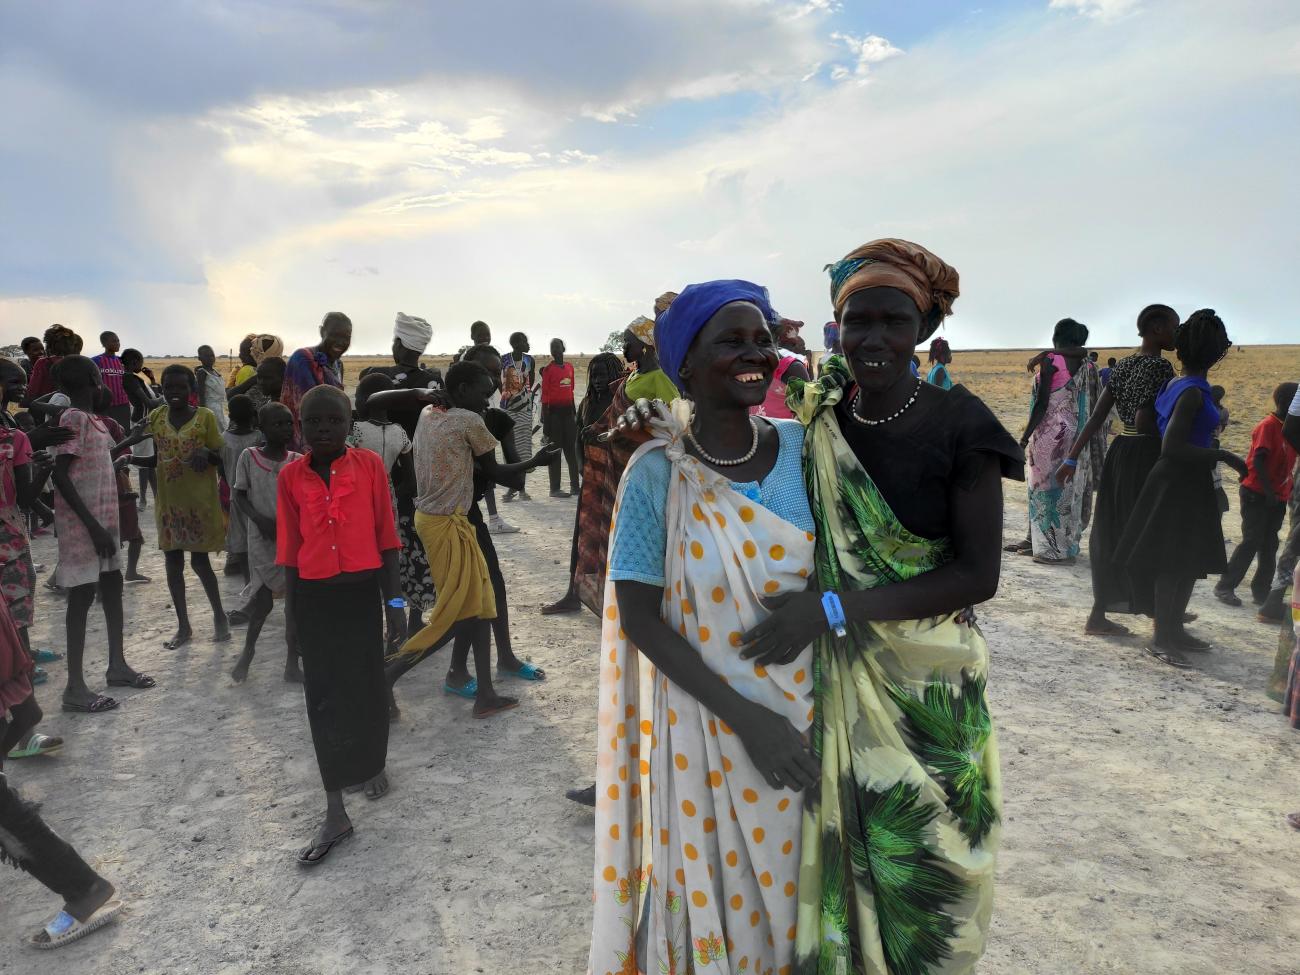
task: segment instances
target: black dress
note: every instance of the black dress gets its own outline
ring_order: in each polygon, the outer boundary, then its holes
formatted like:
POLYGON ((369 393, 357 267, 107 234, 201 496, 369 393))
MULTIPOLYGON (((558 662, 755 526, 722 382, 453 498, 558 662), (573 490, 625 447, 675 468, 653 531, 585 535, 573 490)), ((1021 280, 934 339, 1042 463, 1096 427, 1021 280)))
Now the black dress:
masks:
POLYGON ((1142 434, 1137 431, 1137 416, 1140 411, 1153 409, 1156 396, 1175 375, 1172 363, 1160 356, 1150 356, 1139 353, 1123 358, 1112 370, 1109 384, 1124 431, 1112 443, 1106 455, 1096 493, 1095 509, 1089 551, 1095 604, 1110 612, 1136 612, 1128 574, 1123 564, 1115 560, 1115 552, 1129 519, 1151 471, 1161 455, 1160 436, 1142 434))

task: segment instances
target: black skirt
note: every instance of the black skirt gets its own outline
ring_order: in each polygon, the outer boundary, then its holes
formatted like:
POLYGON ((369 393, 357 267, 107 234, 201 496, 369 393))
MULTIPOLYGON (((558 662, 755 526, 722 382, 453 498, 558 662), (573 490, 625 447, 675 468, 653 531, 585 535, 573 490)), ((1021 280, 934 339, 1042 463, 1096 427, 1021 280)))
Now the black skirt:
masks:
POLYGON ((1134 612, 1132 592, 1124 565, 1116 561, 1115 553, 1151 471, 1160 457, 1161 441, 1159 437, 1123 435, 1116 438, 1107 451, 1097 490, 1089 550, 1095 603, 1106 611, 1124 613, 1134 612))
POLYGON ((1153 615, 1155 578, 1162 574, 1188 579, 1198 579, 1223 572, 1227 564, 1221 521, 1211 471, 1202 465, 1178 463, 1162 457, 1153 466, 1116 548, 1114 562, 1127 570, 1135 612, 1153 615))
POLYGON ((324 790, 335 791, 368 781, 385 769, 389 728, 387 692, 384 671, 384 627, 383 604, 377 576, 338 585, 315 580, 299 580, 294 592, 294 615, 301 655, 308 717, 324 790))

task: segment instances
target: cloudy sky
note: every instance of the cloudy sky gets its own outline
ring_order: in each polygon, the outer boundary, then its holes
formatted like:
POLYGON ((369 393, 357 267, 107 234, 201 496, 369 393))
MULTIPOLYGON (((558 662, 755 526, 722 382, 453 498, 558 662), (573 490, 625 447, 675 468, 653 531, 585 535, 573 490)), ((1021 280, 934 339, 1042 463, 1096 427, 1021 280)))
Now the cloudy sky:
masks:
POLYGON ((573 348, 592 349, 668 289, 714 277, 745 277, 767 284, 781 313, 819 325, 829 314, 823 265, 871 237, 902 236, 925 243, 960 270, 963 294, 946 329, 957 347, 1041 344, 1066 314, 1091 324, 1097 344, 1128 342, 1140 306, 1162 300, 1184 312, 1215 306, 1239 342, 1297 341, 1294 288, 1300 260, 1300 6, 1292 0, 917 0, 481 0, 461 4, 390 0, 119 0, 112 4, 0 0, 0 215, 0 342, 63 322, 90 336, 107 327, 150 353, 191 351, 200 341, 228 347, 247 331, 272 331, 306 345, 324 311, 345 310, 357 325, 356 351, 384 350, 398 309, 434 323, 434 350, 457 348, 474 318, 544 340, 562 334, 573 348))

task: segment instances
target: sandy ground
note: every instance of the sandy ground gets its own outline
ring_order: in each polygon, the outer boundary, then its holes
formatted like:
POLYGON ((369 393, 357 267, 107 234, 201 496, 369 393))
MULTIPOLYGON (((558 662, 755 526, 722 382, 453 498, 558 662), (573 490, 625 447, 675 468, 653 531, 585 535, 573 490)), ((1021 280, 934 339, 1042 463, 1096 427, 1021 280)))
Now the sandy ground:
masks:
MULTIPOLYGON (((174 628, 159 553, 147 549, 142 566, 155 582, 127 590, 128 658, 160 680, 155 691, 121 691, 122 709, 100 717, 58 713, 64 667, 50 664, 52 682, 39 690, 49 716, 41 730, 69 739, 62 756, 7 764, 10 777, 130 900, 130 915, 95 937, 48 956, 20 944, 58 906, 45 889, 16 871, 0 873, 0 971, 35 975, 313 973, 583 972, 590 926, 591 813, 563 799, 564 788, 591 781, 594 747, 597 622, 589 615, 543 618, 536 609, 564 589, 573 501, 540 500, 501 508, 523 531, 502 544, 517 649, 550 672, 545 684, 507 683, 524 701, 518 711, 486 721, 471 720, 469 703, 441 692, 446 656, 427 662, 398 686, 405 719, 393 729, 389 754, 394 790, 380 802, 350 801, 358 835, 315 871, 300 870, 291 858, 311 833, 323 802, 299 687, 283 683, 280 609, 266 627, 249 683, 236 687, 227 676, 241 644, 212 644, 202 591, 191 576, 189 600, 200 639, 177 653, 161 647, 174 628)), ((1178 672, 1141 654, 1141 640, 1114 642, 1079 636, 1090 595, 1087 564, 1053 569, 1007 555, 1000 594, 979 613, 995 659, 991 693, 1002 744, 1006 825, 993 933, 982 971, 992 973, 1142 973, 1295 975, 1300 934, 1300 836, 1282 822, 1283 813, 1300 807, 1300 741, 1264 694, 1278 632, 1214 601, 1203 583, 1192 603, 1202 620, 1193 628, 1219 645, 1197 671, 1178 672)), ((35 644, 63 648, 62 601, 40 590, 35 644)), ((1026 523, 1023 485, 1008 484, 1006 537, 1022 537, 1026 523)), ((88 673, 103 672, 103 623, 92 613, 88 673)), ((54 543, 43 537, 34 544, 36 559, 53 568, 54 543)), ((225 582, 228 607, 238 586, 225 582)))

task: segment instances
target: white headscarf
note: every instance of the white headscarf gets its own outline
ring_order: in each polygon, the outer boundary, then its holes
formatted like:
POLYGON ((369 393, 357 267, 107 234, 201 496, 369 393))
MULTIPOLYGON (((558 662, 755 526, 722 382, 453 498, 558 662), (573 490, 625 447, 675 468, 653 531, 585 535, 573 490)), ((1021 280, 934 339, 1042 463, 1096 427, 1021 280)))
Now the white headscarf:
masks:
POLYGON ((432 326, 424 319, 398 312, 395 321, 394 335, 406 349, 418 353, 423 353, 430 343, 432 336, 432 326))

